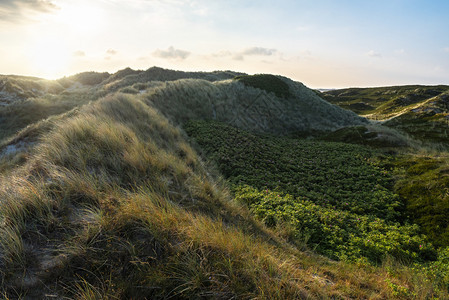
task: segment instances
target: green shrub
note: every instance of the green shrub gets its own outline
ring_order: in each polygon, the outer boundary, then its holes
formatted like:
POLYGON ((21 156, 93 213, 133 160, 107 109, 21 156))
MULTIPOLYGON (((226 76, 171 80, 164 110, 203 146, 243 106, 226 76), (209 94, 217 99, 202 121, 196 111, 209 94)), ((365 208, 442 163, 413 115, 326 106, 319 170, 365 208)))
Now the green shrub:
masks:
POLYGON ((243 75, 235 77, 234 80, 237 80, 245 84, 245 85, 264 90, 269 93, 272 92, 277 96, 281 98, 287 98, 291 96, 288 84, 278 77, 273 75, 267 74, 258 74, 254 75, 243 75))
POLYGON ((378 154, 373 150, 362 146, 339 143, 323 142, 254 135, 221 123, 204 121, 188 122, 185 129, 196 141, 210 158, 216 162, 221 172, 234 185, 246 184, 261 189, 279 190, 295 197, 300 197, 325 207, 344 210, 359 214, 371 214, 389 220, 399 220, 402 209, 402 204, 399 198, 391 191, 393 184, 393 178, 383 169, 370 162, 378 154))
POLYGON ((352 261, 359 260, 366 260, 375 264, 380 263, 385 257, 390 256, 401 261, 423 261, 436 258, 436 253, 431 244, 426 241, 425 236, 419 235, 419 227, 415 225, 402 225, 389 223, 382 219, 371 216, 363 216, 339 210, 319 206, 310 202, 281 193, 268 190, 260 191, 248 186, 240 186, 235 189, 236 200, 243 202, 249 206, 256 217, 260 219, 268 226, 273 227, 277 225, 281 227, 286 223, 293 228, 293 236, 295 240, 306 240, 310 247, 314 248, 319 252, 333 258, 352 261))

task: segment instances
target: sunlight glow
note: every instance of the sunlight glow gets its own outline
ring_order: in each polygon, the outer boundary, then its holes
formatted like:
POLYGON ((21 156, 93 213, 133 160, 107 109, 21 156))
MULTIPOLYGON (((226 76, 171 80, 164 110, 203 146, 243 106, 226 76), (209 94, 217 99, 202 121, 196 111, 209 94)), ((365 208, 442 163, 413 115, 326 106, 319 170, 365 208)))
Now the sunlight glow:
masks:
POLYGON ((104 23, 104 14, 102 10, 92 5, 80 3, 68 3, 61 7, 61 10, 57 13, 56 18, 57 22, 66 25, 72 33, 90 33, 98 31, 104 23))
POLYGON ((64 75, 67 71, 70 55, 63 42, 53 38, 42 38, 31 45, 28 52, 28 56, 30 61, 30 65, 38 76, 48 79, 55 79, 64 75))

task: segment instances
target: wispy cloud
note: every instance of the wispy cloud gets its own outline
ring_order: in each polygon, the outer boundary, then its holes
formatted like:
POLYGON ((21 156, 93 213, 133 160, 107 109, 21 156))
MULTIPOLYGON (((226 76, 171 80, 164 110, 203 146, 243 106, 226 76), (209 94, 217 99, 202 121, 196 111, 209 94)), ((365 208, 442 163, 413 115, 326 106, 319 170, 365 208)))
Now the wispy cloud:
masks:
POLYGON ((225 51, 221 51, 217 53, 212 54, 213 57, 231 57, 233 60, 242 61, 245 59, 245 56, 271 56, 277 53, 279 53, 277 49, 260 47, 251 47, 237 52, 225 51))
POLYGON ((85 52, 80 50, 76 50, 78 51, 73 52, 73 56, 76 57, 82 57, 86 56, 85 52))
POLYGON ((406 53, 407 52, 403 49, 397 49, 396 51, 395 49, 395 54, 401 55, 406 53))
POLYGON ((449 47, 446 47, 443 49, 444 51, 449 53, 449 47))
POLYGON ((7 22, 20 23, 28 19, 29 19, 30 15, 38 13, 50 13, 55 11, 60 8, 53 1, 45 0, 0 0, 0 22, 7 22))
POLYGON ((163 50, 157 49, 154 53, 153 51, 153 56, 154 56, 167 59, 179 59, 183 60, 187 58, 190 54, 190 52, 183 50, 173 48, 175 47, 170 46, 167 50, 163 50))
POLYGON ((106 54, 111 55, 116 55, 118 52, 116 50, 112 49, 108 49, 106 52, 106 54))
POLYGON ((381 53, 378 52, 373 50, 371 50, 367 52, 366 55, 370 57, 376 58, 380 58, 382 57, 381 53))
POLYGON ((230 51, 224 50, 225 51, 221 51, 217 53, 213 53, 212 56, 215 57, 223 57, 235 55, 230 51))
POLYGON ((277 51, 276 49, 272 49, 260 47, 253 47, 245 50, 240 54, 245 55, 257 55, 266 56, 270 56, 276 53, 277 51))

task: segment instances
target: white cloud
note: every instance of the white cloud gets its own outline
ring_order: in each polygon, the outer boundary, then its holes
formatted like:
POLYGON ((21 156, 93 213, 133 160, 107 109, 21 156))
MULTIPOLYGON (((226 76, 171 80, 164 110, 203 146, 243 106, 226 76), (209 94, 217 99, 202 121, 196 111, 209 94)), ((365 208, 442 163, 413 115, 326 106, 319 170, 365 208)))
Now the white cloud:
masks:
POLYGON ((252 47, 241 51, 235 52, 225 50, 220 52, 211 54, 212 57, 224 58, 229 57, 233 59, 233 60, 242 61, 244 60, 246 56, 274 56, 272 55, 279 53, 282 57, 282 53, 281 53, 276 49, 260 47, 252 47))
POLYGON ((167 50, 163 50, 157 49, 154 53, 153 51, 153 56, 154 56, 167 59, 179 59, 183 60, 187 58, 190 54, 190 52, 183 50, 173 48, 175 47, 170 46, 167 50))
POLYGON ((272 49, 260 47, 253 47, 245 50, 240 54, 245 55, 257 55, 266 56, 270 56, 276 53, 277 51, 276 49, 272 49))
POLYGON ((109 49, 105 52, 109 55, 114 55, 118 53, 116 50, 112 49, 109 49))
POLYGON ((380 58, 383 56, 380 53, 373 50, 371 50, 367 52, 366 55, 370 57, 376 58, 380 58))
POLYGON ((73 55, 73 56, 78 57, 82 57, 86 56, 85 52, 80 50, 78 50, 74 52, 73 55))
POLYGON ((449 53, 449 47, 446 47, 443 49, 444 51, 449 53))
POLYGON ((398 49, 394 51, 396 52, 395 53, 399 55, 405 54, 407 52, 403 49, 398 49))

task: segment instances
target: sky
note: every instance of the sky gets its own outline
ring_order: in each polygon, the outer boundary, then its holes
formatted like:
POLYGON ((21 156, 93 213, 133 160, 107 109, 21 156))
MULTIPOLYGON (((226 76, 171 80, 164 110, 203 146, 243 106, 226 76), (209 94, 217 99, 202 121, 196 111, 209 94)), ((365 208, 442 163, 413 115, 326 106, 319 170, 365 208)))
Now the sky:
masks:
POLYGON ((333 88, 420 84, 449 84, 449 0, 298 0, 126 0, 0 0, 0 74, 10 74, 36 76, 49 79, 55 79, 85 71, 114 72, 127 67, 144 70, 154 66, 177 70, 192 71, 232 70, 250 74, 263 73, 283 75, 313 88, 333 88))

